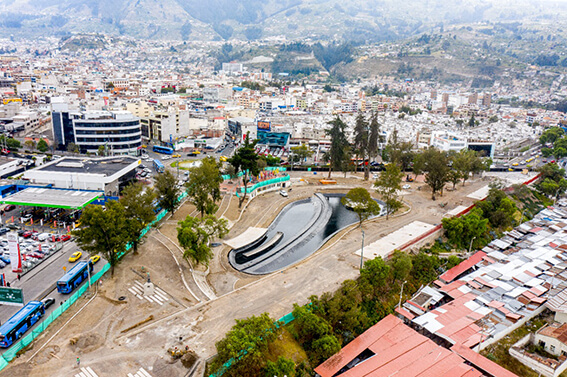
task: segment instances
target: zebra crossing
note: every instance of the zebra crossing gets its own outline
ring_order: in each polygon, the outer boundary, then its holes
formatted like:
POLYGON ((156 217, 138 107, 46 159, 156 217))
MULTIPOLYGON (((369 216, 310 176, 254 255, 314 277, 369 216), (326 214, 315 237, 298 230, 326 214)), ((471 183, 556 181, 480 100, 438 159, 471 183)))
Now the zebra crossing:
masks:
POLYGON ((155 287, 155 294, 148 296, 143 296, 144 288, 143 284, 136 280, 133 285, 128 288, 128 291, 141 300, 146 300, 152 303, 156 303, 162 305, 169 300, 168 295, 164 291, 157 287, 155 287))
POLYGON ((140 368, 135 374, 128 373, 128 377, 152 377, 144 368, 140 368))
MULTIPOLYGON (((81 372, 75 375, 74 377, 100 377, 89 367, 81 367, 81 372)), ((146 375, 145 377, 147 377, 146 375)))

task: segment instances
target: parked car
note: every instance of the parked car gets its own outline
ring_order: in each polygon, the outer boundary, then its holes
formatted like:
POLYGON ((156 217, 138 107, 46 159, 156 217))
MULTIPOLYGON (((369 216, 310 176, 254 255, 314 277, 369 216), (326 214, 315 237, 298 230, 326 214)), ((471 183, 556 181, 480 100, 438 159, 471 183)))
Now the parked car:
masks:
POLYGON ((7 227, 8 228, 12 230, 19 230, 21 228, 18 224, 12 223, 10 224, 8 224, 7 227))
POLYGON ((5 264, 1 259, 0 262, 0 268, 4 268, 6 266, 6 262, 5 264))
POLYGON ((0 229, 0 235, 4 234, 10 231, 8 228, 3 227, 1 228, 0 229))
POLYGON ((21 217, 21 221, 24 222, 30 221, 33 217, 33 215, 31 214, 27 214, 21 217))
POLYGON ((60 236, 60 240, 63 242, 69 241, 71 238, 71 236, 66 234, 60 236))
POLYGON ((286 190, 281 190, 280 189, 279 194, 284 197, 288 197, 288 194, 286 190))
POLYGON ((10 257, 8 255, 4 255, 4 254, 0 256, 0 261, 1 259, 4 263, 9 264, 10 264, 10 257))
POLYGON ((96 264, 100 259, 100 255, 93 255, 95 256, 91 256, 90 259, 93 264, 96 264))
POLYGON ((4 212, 8 212, 13 210, 17 207, 15 205, 11 204, 7 205, 4 209, 4 212))
POLYGON ((74 253, 69 257, 69 262, 73 263, 80 259, 82 255, 82 252, 78 251, 74 253))

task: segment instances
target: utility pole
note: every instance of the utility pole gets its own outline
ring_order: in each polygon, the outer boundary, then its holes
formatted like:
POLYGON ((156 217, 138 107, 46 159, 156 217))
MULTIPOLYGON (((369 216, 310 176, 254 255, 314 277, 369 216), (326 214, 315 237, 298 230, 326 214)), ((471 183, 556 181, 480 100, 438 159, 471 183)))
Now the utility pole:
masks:
POLYGON ((363 259, 364 247, 364 243, 365 233, 363 229, 361 228, 362 237, 361 254, 360 266, 360 270, 362 270, 363 266, 363 259))

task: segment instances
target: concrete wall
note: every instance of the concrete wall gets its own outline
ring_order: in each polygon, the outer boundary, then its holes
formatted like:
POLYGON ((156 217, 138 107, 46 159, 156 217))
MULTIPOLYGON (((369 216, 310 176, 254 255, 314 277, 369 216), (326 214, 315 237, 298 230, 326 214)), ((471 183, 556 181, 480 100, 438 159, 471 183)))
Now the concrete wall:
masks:
POLYGON ((567 346, 556 338, 551 337, 537 333, 535 335, 534 343, 538 345, 541 341, 545 344, 544 349, 548 352, 554 355, 560 355, 562 351, 567 353, 567 346))
POLYGON ((548 377, 557 377, 561 375, 561 373, 567 369, 567 362, 562 363, 559 367, 555 369, 548 365, 543 364, 534 359, 527 354, 515 348, 522 348, 530 342, 537 344, 537 340, 533 334, 528 334, 521 339, 512 346, 509 350, 510 355, 515 358, 541 375, 548 377))
POLYGON ((562 323, 567 323, 567 313, 555 312, 554 320, 557 322, 562 323))

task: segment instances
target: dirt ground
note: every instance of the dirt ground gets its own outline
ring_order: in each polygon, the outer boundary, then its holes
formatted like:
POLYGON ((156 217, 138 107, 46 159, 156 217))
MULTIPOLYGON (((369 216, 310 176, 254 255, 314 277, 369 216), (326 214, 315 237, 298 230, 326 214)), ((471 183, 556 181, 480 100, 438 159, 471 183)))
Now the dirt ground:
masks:
MULTIPOLYGON (((115 270, 114 278, 107 274, 95 291, 81 299, 59 318, 18 358, 0 374, 4 376, 74 376, 81 371, 75 367, 76 356, 81 358, 81 367, 89 367, 99 376, 125 376, 143 367, 153 377, 185 376, 187 369, 178 361, 174 361, 167 353, 167 348, 187 346, 201 358, 200 373, 203 360, 214 354, 214 345, 234 323, 234 319, 267 312, 275 319, 291 311, 293 302, 305 303, 310 295, 336 289, 343 280, 356 277, 358 273, 359 257, 353 254, 360 245, 361 235, 348 229, 340 232, 309 258, 280 272, 254 278, 229 267, 226 256, 229 250, 224 246, 213 248, 215 255, 208 268, 195 268, 184 260, 176 239, 176 222, 196 212, 193 205, 186 203, 148 234, 137 255, 128 254, 115 270), (148 272, 153 283, 162 291, 160 299, 149 301, 134 292, 146 282, 148 272), (121 296, 127 297, 124 301, 118 301, 121 296)), ((292 186, 287 199, 274 192, 261 195, 238 208, 238 198, 225 195, 216 215, 226 217, 232 225, 227 239, 235 237, 251 226, 267 227, 284 206, 298 199, 310 197, 316 192, 347 192, 350 187, 360 186, 371 188, 371 182, 362 181, 362 173, 347 175, 333 174, 337 186, 321 186, 310 172, 291 172, 292 186)), ((438 224, 445 213, 459 205, 468 206, 474 202, 465 196, 488 184, 488 179, 476 178, 432 202, 430 192, 422 182, 412 182, 402 197, 409 209, 405 213, 370 221, 365 225, 367 245, 415 220, 438 224)))

